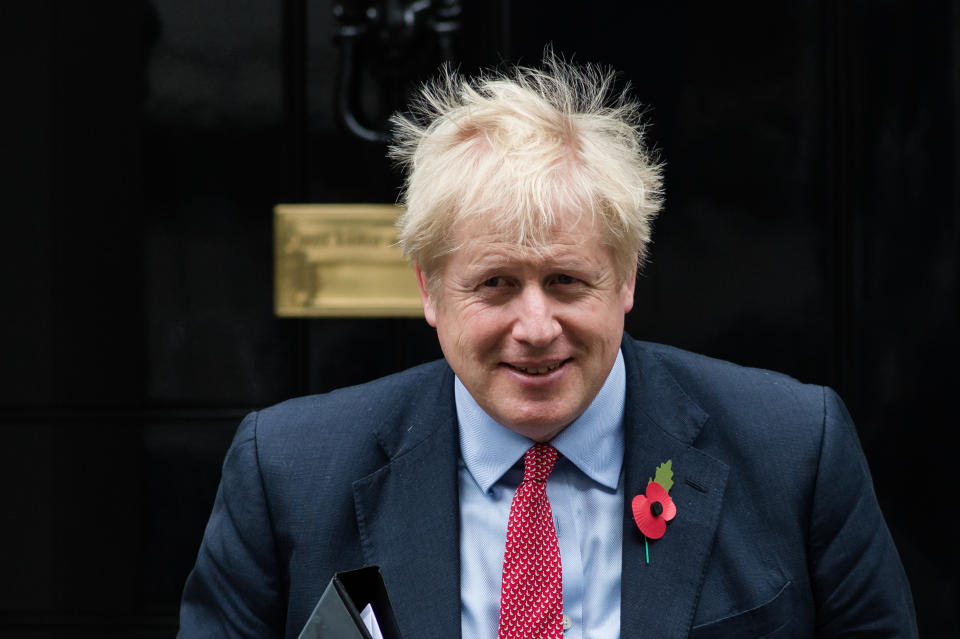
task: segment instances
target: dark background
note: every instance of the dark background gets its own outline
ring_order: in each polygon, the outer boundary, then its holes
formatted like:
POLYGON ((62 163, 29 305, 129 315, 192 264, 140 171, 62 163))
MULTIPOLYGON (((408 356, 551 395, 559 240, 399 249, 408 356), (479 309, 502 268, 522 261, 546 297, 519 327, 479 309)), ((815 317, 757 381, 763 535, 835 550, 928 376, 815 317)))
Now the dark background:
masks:
MULTIPOLYGON (((0 336, 0 637, 171 637, 176 630, 178 597, 197 550, 230 438, 245 412, 293 396, 360 382, 439 356, 434 336, 422 320, 279 320, 272 315, 271 207, 278 202, 393 202, 400 180, 377 145, 346 134, 333 108, 340 54, 333 37, 338 26, 329 1, 129 0, 82 2, 39 0, 4 3, 0 13, 2 57, 2 332, 0 336)), ((922 634, 957 636, 960 593, 954 457, 946 440, 957 426, 951 400, 957 389, 958 327, 960 8, 956 2, 859 1, 514 3, 466 0, 456 50, 465 70, 506 60, 536 61, 548 40, 565 56, 614 65, 650 110, 650 139, 666 164, 666 204, 628 326, 633 335, 831 385, 840 391, 856 420, 880 498, 913 586, 922 634)), ((358 103, 372 124, 398 94, 380 84, 400 61, 404 75, 427 77, 435 56, 429 37, 384 60, 373 43, 360 51, 358 103)))

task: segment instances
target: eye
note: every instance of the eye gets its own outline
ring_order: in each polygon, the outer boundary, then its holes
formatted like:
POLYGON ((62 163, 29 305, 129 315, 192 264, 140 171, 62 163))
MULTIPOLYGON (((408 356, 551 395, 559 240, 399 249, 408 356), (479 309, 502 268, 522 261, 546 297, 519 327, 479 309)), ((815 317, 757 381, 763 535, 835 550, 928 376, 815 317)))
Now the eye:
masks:
POLYGON ((481 286, 488 287, 497 287, 501 286, 505 283, 504 278, 499 276, 495 276, 488 279, 483 282, 481 286))
POLYGON ((562 285, 568 285, 576 283, 578 280, 571 276, 564 274, 560 274, 556 276, 556 283, 562 285))

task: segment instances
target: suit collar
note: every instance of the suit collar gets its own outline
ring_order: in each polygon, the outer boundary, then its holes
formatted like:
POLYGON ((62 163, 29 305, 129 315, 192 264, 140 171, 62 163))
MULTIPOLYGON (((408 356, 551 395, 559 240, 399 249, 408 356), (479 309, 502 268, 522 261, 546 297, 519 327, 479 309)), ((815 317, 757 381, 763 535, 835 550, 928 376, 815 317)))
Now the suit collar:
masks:
POLYGON ((456 430, 456 416, 452 390, 454 375, 446 361, 440 359, 403 373, 417 376, 405 385, 402 396, 390 399, 396 411, 396 420, 381 427, 376 433, 377 442, 389 461, 416 447, 450 425, 456 430))
POLYGON ((636 341, 625 335, 621 347, 627 362, 628 406, 634 412, 642 415, 668 435, 687 445, 693 444, 709 416, 686 392, 673 376, 656 351, 657 346, 636 341))
POLYGON ((624 500, 625 504, 621 592, 621 636, 641 635, 668 638, 687 637, 691 625, 719 517, 728 469, 725 464, 692 447, 709 416, 684 391, 652 348, 625 337, 622 347, 627 369, 627 398, 624 417, 626 436, 624 500), (674 485, 669 493, 677 506, 677 514, 660 540, 648 541, 650 562, 646 562, 646 549, 643 536, 634 524, 631 507, 633 497, 644 492, 658 465, 672 459, 674 485))

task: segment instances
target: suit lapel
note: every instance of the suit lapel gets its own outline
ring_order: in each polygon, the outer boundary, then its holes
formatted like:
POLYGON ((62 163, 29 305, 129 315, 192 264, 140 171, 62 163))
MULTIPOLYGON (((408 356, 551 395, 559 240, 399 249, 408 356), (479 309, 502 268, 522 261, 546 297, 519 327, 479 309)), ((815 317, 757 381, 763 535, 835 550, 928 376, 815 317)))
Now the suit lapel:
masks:
POLYGON ((691 625, 719 517, 728 469, 726 465, 691 446, 708 417, 684 392, 660 361, 649 351, 625 337, 623 347, 627 369, 627 396, 625 408, 625 506, 621 598, 621 636, 645 636, 665 638, 687 637, 691 625), (658 465, 672 459, 674 485, 669 492, 678 511, 661 539, 649 541, 649 561, 647 565, 644 538, 633 521, 631 502, 634 496, 644 492, 658 465))
POLYGON ((439 385, 435 381, 421 388, 422 394, 412 400, 410 414, 393 427, 382 432, 380 442, 391 461, 376 472, 354 483, 354 498, 365 563, 381 567, 402 635, 408 637, 449 639, 460 636, 459 519, 457 480, 458 444, 452 373, 446 368, 439 385))

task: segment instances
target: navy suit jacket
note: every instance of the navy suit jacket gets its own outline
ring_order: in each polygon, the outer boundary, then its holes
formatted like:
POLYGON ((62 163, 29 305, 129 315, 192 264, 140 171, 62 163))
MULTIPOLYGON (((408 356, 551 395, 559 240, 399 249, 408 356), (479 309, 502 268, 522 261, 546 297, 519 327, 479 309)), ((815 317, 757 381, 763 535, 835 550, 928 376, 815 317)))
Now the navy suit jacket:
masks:
MULTIPOLYGON (((744 367, 625 337, 622 344, 627 376, 621 614, 621 635, 666 638, 916 636, 912 597, 901 563, 878 506, 853 424, 840 399, 828 388, 802 384, 776 373, 744 367), (673 461, 676 516, 661 539, 650 542, 651 562, 645 564, 643 539, 632 520, 629 500, 644 489, 659 463, 673 461)), ((289 401, 248 416, 241 425, 224 463, 222 479, 195 567, 187 581, 182 602, 180 637, 296 637, 333 573, 368 565, 381 566, 402 634, 409 639, 448 639, 460 636, 459 534, 459 525, 457 471, 459 449, 452 370, 440 360, 363 385, 289 401)))

